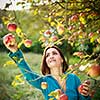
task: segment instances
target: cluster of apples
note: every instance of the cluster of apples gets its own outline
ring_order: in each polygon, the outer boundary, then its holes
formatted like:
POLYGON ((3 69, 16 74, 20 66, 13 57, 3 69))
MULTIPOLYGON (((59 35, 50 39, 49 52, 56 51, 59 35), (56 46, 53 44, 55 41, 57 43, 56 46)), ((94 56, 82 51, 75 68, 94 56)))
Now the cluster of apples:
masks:
MULTIPOLYGON (((8 23, 7 25, 7 29, 11 32, 15 32, 17 28, 17 27, 16 23, 8 23)), ((24 39, 23 44, 26 45, 24 46, 28 48, 32 46, 32 41, 28 39, 24 39)), ((14 38, 13 40, 14 34, 13 36, 10 32, 7 36, 6 34, 7 43, 10 43, 12 41, 13 44, 14 42, 13 43, 14 38)))

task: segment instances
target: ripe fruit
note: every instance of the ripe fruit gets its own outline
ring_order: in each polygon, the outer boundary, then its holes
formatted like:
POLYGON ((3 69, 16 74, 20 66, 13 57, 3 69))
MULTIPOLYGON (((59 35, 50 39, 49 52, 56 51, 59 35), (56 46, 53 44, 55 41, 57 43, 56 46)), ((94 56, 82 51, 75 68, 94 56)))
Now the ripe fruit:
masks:
POLYGON ((52 32, 49 30, 47 30, 44 32, 44 36, 49 37, 52 32))
POLYGON ((64 32, 64 28, 63 24, 58 24, 57 29, 59 35, 62 35, 64 32))
POLYGON ((96 64, 95 64, 93 65, 92 65, 87 74, 93 78, 98 78, 96 77, 100 76, 100 65, 96 64))
POLYGON ((79 93, 82 93, 84 85, 81 84, 78 88, 79 93))
POLYGON ((91 38, 95 35, 93 34, 95 33, 91 32, 87 35, 91 38))
POLYGON ((32 41, 28 39, 27 39, 23 41, 25 42, 24 43, 25 47, 29 47, 28 48, 32 46, 32 41))
POLYGON ((53 42, 57 41, 58 39, 59 38, 55 35, 51 37, 53 42))
POLYGON ((72 25, 68 27, 68 30, 70 31, 76 28, 74 27, 76 26, 72 26, 72 25))
POLYGON ((5 45, 6 44, 10 43, 10 45, 14 45, 15 41, 15 36, 10 33, 6 35, 3 37, 3 41, 5 45))
POLYGON ((62 96, 61 94, 58 100, 68 100, 68 96, 66 94, 62 94, 62 96))
POLYGON ((41 84, 41 88, 44 89, 46 89, 48 86, 47 82, 42 82, 41 84))
POLYGON ((73 15, 70 19, 71 21, 76 22, 78 20, 78 16, 77 15, 73 15))
POLYGON ((78 51, 80 52, 74 52, 73 56, 74 55, 75 56, 79 56, 77 57, 83 58, 84 54, 85 53, 78 51))
POLYGON ((15 31, 16 31, 17 27, 18 26, 14 23, 10 23, 7 25, 7 29, 12 32, 15 31))

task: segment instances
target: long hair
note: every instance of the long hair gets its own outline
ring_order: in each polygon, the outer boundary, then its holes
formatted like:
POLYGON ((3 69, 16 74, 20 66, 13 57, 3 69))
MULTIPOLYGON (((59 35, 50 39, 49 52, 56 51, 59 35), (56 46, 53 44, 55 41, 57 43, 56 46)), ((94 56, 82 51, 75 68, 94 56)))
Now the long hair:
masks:
POLYGON ((62 70, 63 74, 68 68, 68 65, 64 57, 64 56, 61 51, 57 46, 49 46, 45 48, 42 59, 41 67, 41 71, 43 75, 50 74, 51 74, 50 69, 47 64, 46 61, 46 51, 51 48, 55 48, 60 54, 61 58, 62 56, 63 61, 62 68, 63 66, 62 70))

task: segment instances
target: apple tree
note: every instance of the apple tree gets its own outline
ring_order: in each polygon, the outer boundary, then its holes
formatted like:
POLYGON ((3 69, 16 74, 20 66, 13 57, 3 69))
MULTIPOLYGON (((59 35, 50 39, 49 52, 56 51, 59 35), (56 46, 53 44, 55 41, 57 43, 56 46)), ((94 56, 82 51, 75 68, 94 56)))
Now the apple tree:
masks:
MULTIPOLYGON (((71 54, 68 56, 67 54, 67 58, 69 62, 69 70, 67 71, 74 73, 78 75, 82 81, 89 80, 91 81, 91 89, 90 94, 92 98, 95 90, 96 93, 97 91, 97 89, 100 88, 100 10, 100 1, 98 0, 24 0, 22 1, 17 3, 17 5, 22 5, 23 9, 28 5, 25 4, 30 4, 30 6, 28 10, 27 9, 27 13, 32 13, 34 18, 35 16, 40 22, 40 19, 42 23, 39 23, 42 25, 39 25, 38 34, 39 34, 37 38, 42 44, 41 46, 44 47, 48 45, 53 45, 55 44, 59 46, 64 44, 65 43, 69 44, 67 45, 65 49, 66 49, 66 52, 68 52, 67 48, 70 44, 71 50, 71 54), (73 64, 71 64, 70 60, 70 56, 73 56, 78 58, 78 60, 73 64)), ((19 46, 20 48, 23 43, 26 47, 30 47, 32 44, 31 40, 28 40, 26 35, 21 28, 20 23, 18 18, 16 21, 16 25, 15 23, 6 24, 9 31, 11 32, 15 31, 17 37, 18 36, 21 40, 20 44, 19 42, 19 46)), ((17 18, 16 13, 16 11, 12 11, 14 12, 15 19, 17 18)), ((67 75, 63 76, 62 77, 62 78, 67 77, 67 75)), ((7 21, 10 22, 12 21, 11 17, 10 18, 11 20, 7 21)), ((53 94, 53 96, 55 92, 53 93, 51 93, 51 95, 53 94)), ((37 28, 37 25, 33 26, 35 27, 36 26, 37 28)), ((95 100, 100 97, 97 97, 95 100)), ((32 36, 32 34, 29 35, 32 36)))

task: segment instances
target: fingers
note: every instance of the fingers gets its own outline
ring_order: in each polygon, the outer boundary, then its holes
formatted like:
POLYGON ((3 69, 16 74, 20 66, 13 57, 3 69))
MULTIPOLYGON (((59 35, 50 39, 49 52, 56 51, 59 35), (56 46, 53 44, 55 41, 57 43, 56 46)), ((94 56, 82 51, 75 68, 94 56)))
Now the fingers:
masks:
POLYGON ((82 95, 87 96, 89 95, 89 87, 85 86, 83 86, 83 89, 81 93, 82 95))
POLYGON ((80 85, 78 89, 80 94, 85 95, 83 96, 88 96, 89 95, 89 91, 90 85, 88 82, 84 82, 84 83, 80 85))

